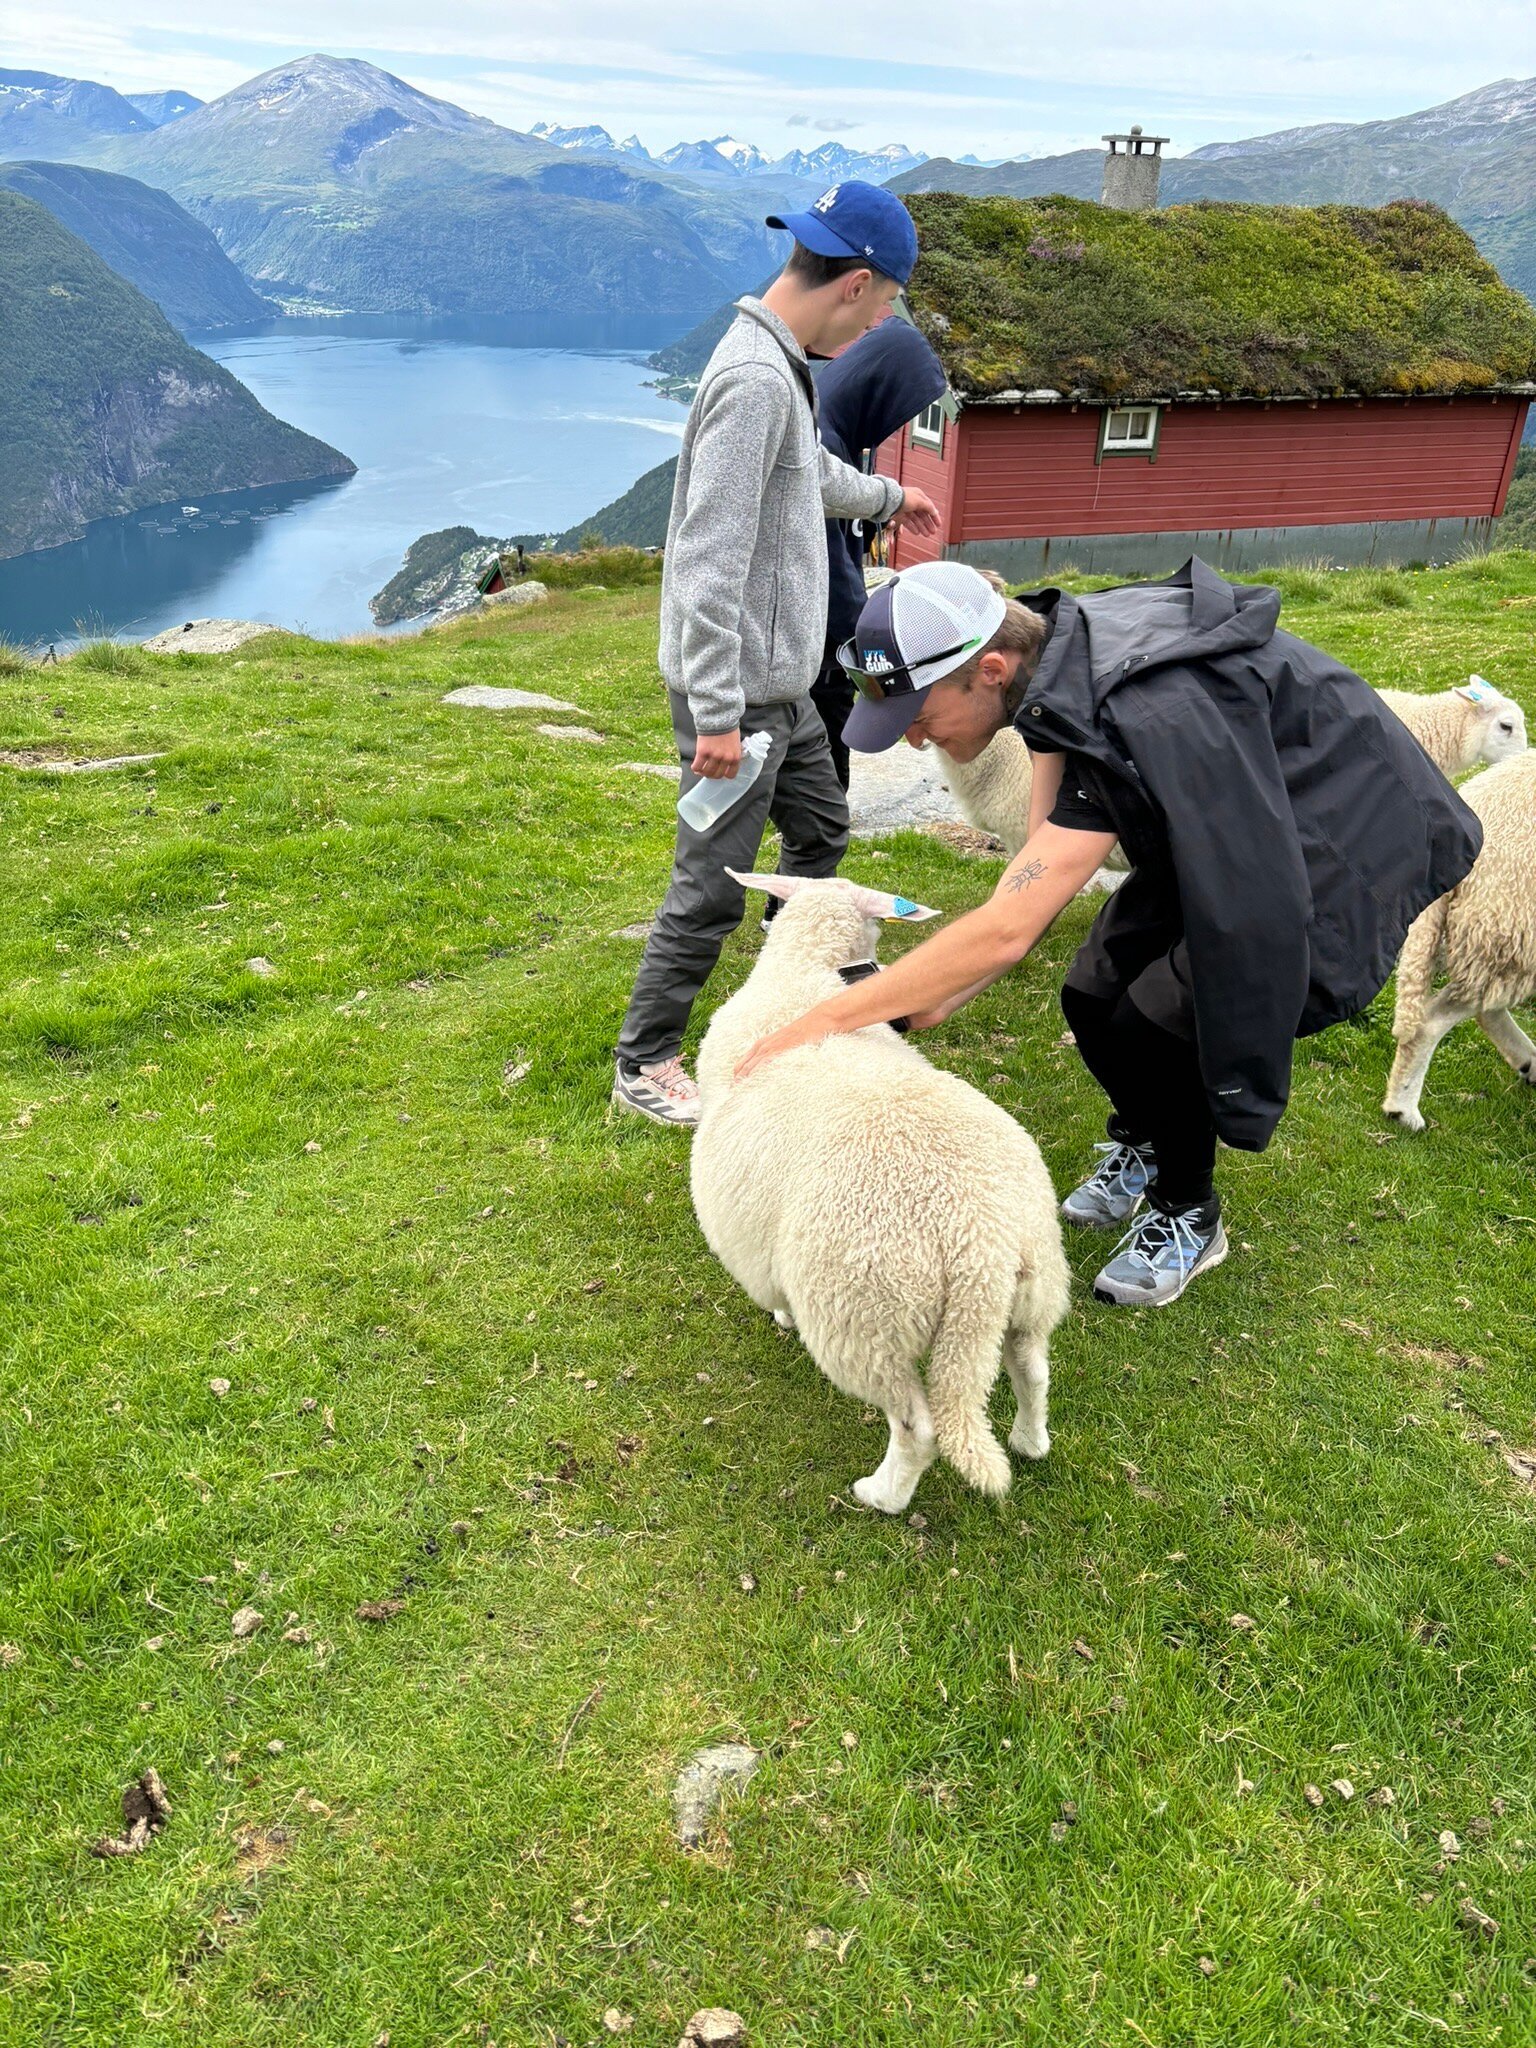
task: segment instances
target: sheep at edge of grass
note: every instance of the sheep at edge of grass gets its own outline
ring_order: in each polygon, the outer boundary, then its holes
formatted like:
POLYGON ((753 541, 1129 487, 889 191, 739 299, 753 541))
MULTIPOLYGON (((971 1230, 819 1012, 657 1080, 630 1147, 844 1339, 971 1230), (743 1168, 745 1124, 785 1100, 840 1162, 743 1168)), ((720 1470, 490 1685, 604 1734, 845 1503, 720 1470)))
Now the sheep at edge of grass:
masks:
POLYGON ((841 967, 872 959, 879 916, 891 914, 893 900, 846 882, 764 876, 760 882, 785 899, 747 983, 714 1014, 697 1059, 702 1112, 692 1144, 692 1195, 710 1249, 756 1304, 799 1338, 837 1388, 886 1412, 889 1446, 879 1469, 853 1484, 860 1503, 890 1514, 905 1509, 926 1467, 942 1455, 973 1488, 1000 1496, 1012 1481, 1009 1457, 992 1432, 986 1403, 1003 1363, 1018 1399, 1010 1447, 1031 1460, 1047 1455, 1048 1342, 1068 1305, 1068 1276, 1053 1188, 1035 1143, 1007 1112, 958 1077, 936 1068, 887 1024, 878 1024, 783 1053, 738 1081, 734 1071, 754 1042, 842 990, 841 967))
POLYGON ((1382 1107, 1385 1113, 1411 1131, 1425 1128, 1419 1100, 1430 1061, 1442 1038, 1457 1025, 1474 1017, 1511 1067, 1527 1083, 1536 1084, 1536 1047, 1510 1014, 1510 1006, 1536 997, 1536 752, 1526 751, 1468 780, 1460 794, 1484 824, 1484 846, 1463 882, 1427 908, 1410 929, 1398 967, 1394 1033, 1399 1046, 1382 1107), (1433 988, 1437 969, 1444 966, 1444 986, 1433 988))
POLYGON ((1524 715, 1520 706, 1476 675, 1467 684, 1428 694, 1383 688, 1377 695, 1401 720, 1447 777, 1461 774, 1481 764, 1495 765, 1523 751, 1527 745, 1524 715))

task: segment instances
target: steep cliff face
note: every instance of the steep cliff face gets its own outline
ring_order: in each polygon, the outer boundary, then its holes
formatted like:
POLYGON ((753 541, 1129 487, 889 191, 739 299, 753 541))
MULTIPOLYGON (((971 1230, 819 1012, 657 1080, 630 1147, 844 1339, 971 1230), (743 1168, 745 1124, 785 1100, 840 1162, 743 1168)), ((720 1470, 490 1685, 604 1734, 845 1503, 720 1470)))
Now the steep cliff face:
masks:
POLYGON ((6 348, 0 354, 0 557, 74 539, 88 521, 187 496, 352 473, 356 466, 338 451, 273 417, 232 375, 186 344, 149 300, 118 276, 39 204, 0 189, 0 302, 6 313, 6 348))

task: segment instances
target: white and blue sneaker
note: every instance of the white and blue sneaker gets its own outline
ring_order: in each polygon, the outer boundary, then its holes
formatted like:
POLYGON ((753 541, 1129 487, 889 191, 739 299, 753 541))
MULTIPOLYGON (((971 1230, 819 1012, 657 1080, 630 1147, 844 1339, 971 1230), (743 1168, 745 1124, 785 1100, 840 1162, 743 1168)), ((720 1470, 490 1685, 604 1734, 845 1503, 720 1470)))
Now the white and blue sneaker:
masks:
POLYGON ((1136 1213, 1158 1171, 1152 1147, 1113 1140, 1095 1147, 1101 1157, 1097 1168, 1061 1203, 1061 1214, 1067 1222, 1083 1227, 1106 1230, 1123 1226, 1136 1213))
POLYGON ((1095 1299, 1122 1306, 1165 1306, 1176 1300, 1199 1272, 1224 1261, 1230 1246, 1214 1203, 1169 1213, 1151 1207, 1131 1228, 1093 1284, 1095 1299))

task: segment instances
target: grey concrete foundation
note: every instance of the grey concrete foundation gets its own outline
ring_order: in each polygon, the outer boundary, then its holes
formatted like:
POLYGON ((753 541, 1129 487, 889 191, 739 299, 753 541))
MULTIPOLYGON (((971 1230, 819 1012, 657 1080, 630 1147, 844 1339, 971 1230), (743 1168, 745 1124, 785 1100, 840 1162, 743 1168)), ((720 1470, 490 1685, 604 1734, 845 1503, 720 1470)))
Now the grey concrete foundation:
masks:
POLYGON ((947 556, 998 572, 1013 583, 1041 583, 1068 570, 1091 574, 1159 576, 1173 572, 1194 553, 1222 572, 1239 573, 1296 562, 1341 567, 1443 563, 1491 546, 1494 522, 1488 518, 1140 534, 1069 536, 961 543, 946 549, 947 556))

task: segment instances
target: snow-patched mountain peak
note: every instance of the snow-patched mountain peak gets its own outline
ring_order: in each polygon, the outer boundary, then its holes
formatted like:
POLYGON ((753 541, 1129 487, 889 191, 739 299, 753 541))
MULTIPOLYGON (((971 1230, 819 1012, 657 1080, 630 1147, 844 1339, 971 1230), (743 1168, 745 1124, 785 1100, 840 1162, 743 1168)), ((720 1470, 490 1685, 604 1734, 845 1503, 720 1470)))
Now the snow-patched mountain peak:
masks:
POLYGON ((526 131, 535 138, 561 148, 584 151, 614 152, 617 147, 610 133, 602 125, 563 126, 540 121, 526 131))
POLYGON ((205 124, 235 116, 258 114, 272 120, 291 119, 345 127, 363 117, 384 112, 397 116, 399 124, 457 132, 493 128, 497 125, 425 93, 367 61, 315 54, 276 67, 236 87, 198 112, 184 117, 186 123, 205 124))
POLYGON ((97 83, 34 70, 0 69, 0 118, 16 122, 49 115, 80 122, 82 128, 101 133, 132 133, 149 129, 152 123, 133 105, 113 89, 97 83))
POLYGON ((770 161, 756 145, 727 135, 711 138, 710 146, 736 169, 744 171, 767 168, 770 161))

